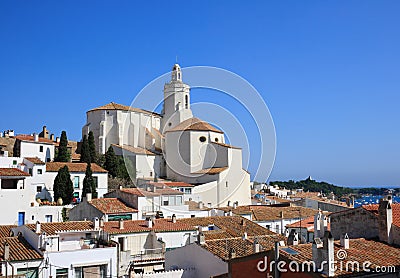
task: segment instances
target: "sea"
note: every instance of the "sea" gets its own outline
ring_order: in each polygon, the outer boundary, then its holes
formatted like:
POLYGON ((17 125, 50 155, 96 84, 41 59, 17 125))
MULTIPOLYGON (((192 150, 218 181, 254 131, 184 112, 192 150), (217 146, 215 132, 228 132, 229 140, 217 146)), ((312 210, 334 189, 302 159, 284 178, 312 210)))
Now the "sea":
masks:
MULTIPOLYGON (((355 199, 355 201, 354 208, 359 207, 363 205, 372 204, 378 204, 380 199, 384 198, 383 197, 382 195, 367 195, 369 196, 364 196, 358 199, 355 199)), ((400 196, 393 196, 393 203, 400 203, 400 196)))

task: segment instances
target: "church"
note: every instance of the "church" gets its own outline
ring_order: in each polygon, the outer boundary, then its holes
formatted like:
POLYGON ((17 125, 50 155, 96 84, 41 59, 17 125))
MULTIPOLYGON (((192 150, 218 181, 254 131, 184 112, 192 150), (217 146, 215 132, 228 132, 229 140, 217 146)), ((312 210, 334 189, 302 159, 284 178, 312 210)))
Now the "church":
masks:
POLYGON ((87 111, 87 120, 82 130, 82 134, 86 136, 91 130, 94 134, 97 151, 104 154, 111 145, 116 154, 129 158, 129 166, 134 170, 129 172, 136 183, 140 180, 151 180, 162 178, 167 180, 183 182, 194 185, 192 195, 196 196, 205 204, 211 207, 218 207, 232 204, 247 205, 251 204, 250 183, 250 175, 242 166, 242 149, 225 143, 224 132, 206 122, 194 117, 190 105, 190 86, 182 81, 182 72, 179 65, 175 64, 172 69, 171 80, 164 85, 164 95, 163 108, 161 114, 112 102, 108 104, 87 111))

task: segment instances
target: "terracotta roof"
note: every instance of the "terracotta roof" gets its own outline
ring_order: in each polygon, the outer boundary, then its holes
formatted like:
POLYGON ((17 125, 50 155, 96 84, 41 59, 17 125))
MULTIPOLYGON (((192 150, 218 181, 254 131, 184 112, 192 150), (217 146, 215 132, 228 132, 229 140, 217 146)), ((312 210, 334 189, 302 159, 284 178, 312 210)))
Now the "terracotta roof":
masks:
POLYGON ((25 157, 25 159, 33 163, 34 164, 40 165, 44 165, 46 163, 44 162, 39 158, 37 157, 25 157))
POLYGON ((212 142, 212 144, 213 144, 229 148, 238 149, 243 149, 240 147, 238 147, 231 145, 223 143, 216 142, 212 142))
POLYGON ((281 207, 277 207, 262 205, 250 205, 246 206, 238 206, 236 209, 232 207, 227 207, 217 208, 226 212, 232 210, 233 213, 238 215, 251 214, 253 221, 265 221, 281 219, 281 213, 283 213, 283 219, 290 219, 302 217, 302 218, 307 217, 313 216, 318 213, 318 210, 313 209, 309 208, 292 206, 281 207))
POLYGON ((116 110, 129 111, 141 113, 150 114, 159 116, 159 114, 145 110, 124 105, 115 103, 116 102, 111 102, 107 104, 96 108, 94 108, 86 112, 90 112, 100 110, 116 110))
MULTIPOLYGON (((86 171, 87 163, 83 163, 61 162, 50 162, 46 163, 46 171, 49 172, 58 172, 59 169, 65 166, 67 166, 70 172, 84 172, 86 171)), ((107 170, 104 169, 98 165, 94 163, 91 163, 91 169, 93 173, 107 173, 107 170)))
POLYGON ((156 232, 167 232, 190 231, 195 231, 196 229, 190 225, 183 223, 179 222, 173 223, 171 219, 156 219, 152 221, 154 223, 152 228, 148 228, 146 220, 131 220, 123 221, 124 228, 122 229, 119 228, 119 221, 110 221, 104 223, 104 231, 110 234, 118 234, 135 233, 148 232, 153 230, 156 232))
POLYGON ((228 169, 228 167, 216 167, 212 168, 209 168, 200 170, 192 173, 193 174, 207 174, 211 175, 218 174, 228 169))
POLYGON ((92 199, 89 203, 93 206, 100 211, 105 214, 128 213, 133 213, 139 211, 135 209, 127 206, 122 202, 116 198, 102 198, 100 199, 92 199))
POLYGON ((200 211, 211 210, 211 208, 209 208, 203 205, 203 208, 199 208, 199 203, 194 201, 185 201, 185 205, 188 205, 189 209, 189 211, 200 211))
MULTIPOLYGON (((48 235, 57 235, 58 233, 69 232, 77 232, 92 231, 94 230, 93 223, 90 221, 69 221, 67 222, 59 222, 45 223, 41 223, 41 232, 45 232, 48 235)), ((36 224, 26 224, 25 226, 29 229, 35 231, 36 224)))
POLYGON ((138 147, 135 147, 127 145, 123 145, 123 146, 115 144, 110 144, 113 146, 124 150, 135 154, 144 155, 156 155, 156 154, 146 149, 138 147))
MULTIPOLYGON (((314 216, 311 216, 309 217, 296 222, 286 225, 287 228, 305 228, 310 232, 314 232, 314 216)), ((330 222, 328 222, 328 230, 330 230, 330 222)))
POLYGON ((24 141, 28 141, 34 143, 38 143, 53 144, 54 146, 55 142, 49 139, 44 138, 40 137, 38 138, 38 142, 35 142, 34 137, 35 136, 27 135, 18 135, 13 138, 16 138, 17 140, 24 141))
POLYGON ((39 260, 43 259, 43 256, 38 253, 25 239, 26 238, 15 236, 17 237, 4 237, 0 239, 0 260, 4 260, 4 247, 5 243, 8 243, 10 250, 9 260, 12 261, 20 261, 39 260))
POLYGON ((307 198, 318 197, 320 194, 320 192, 296 192, 296 194, 290 197, 295 198, 307 198))
MULTIPOLYGON (((392 205, 391 203, 392 213, 392 223, 397 226, 400 227, 400 203, 393 203, 392 205)), ((363 205, 362 208, 377 215, 378 215, 378 212, 379 204, 371 204, 369 205, 363 205)))
MULTIPOLYGON (((250 237, 243 239, 242 237, 230 238, 207 239, 211 237, 210 235, 206 236, 206 240, 205 244, 200 246, 225 261, 230 260, 230 253, 232 249, 236 252, 235 258, 248 256, 254 254, 254 241, 257 239, 260 245, 260 251, 267 251, 273 249, 275 241, 285 241, 285 237, 278 234, 273 235, 250 237)), ((218 235, 218 233, 213 233, 214 235, 218 235)))
MULTIPOLYGON (((277 234, 245 218, 240 216, 213 216, 211 217, 199 217, 179 219, 176 221, 191 225, 194 227, 204 227, 217 226, 214 230, 217 229, 223 230, 228 233, 232 237, 239 237, 243 236, 245 230, 249 236, 272 235, 276 235, 277 234)), ((209 231, 203 231, 205 234, 209 231)))
MULTIPOLYGON (((355 274, 350 272, 346 271, 346 267, 339 268, 341 263, 345 266, 349 261, 357 262, 359 263, 361 271, 363 263, 367 261, 371 263, 369 267, 372 273, 377 266, 397 266, 397 272, 400 271, 400 249, 380 242, 361 238, 359 239, 350 239, 349 244, 349 249, 345 249, 340 246, 340 241, 335 241, 334 247, 335 251, 335 258, 337 271, 335 271, 335 277, 344 275, 355 274), (336 254, 341 249, 346 251, 347 257, 341 261, 336 258, 336 254)), ((307 261, 312 261, 312 244, 302 244, 295 246, 288 246, 299 254, 290 254, 286 252, 284 248, 280 248, 280 256, 288 258, 291 261, 296 261, 300 263, 307 261)), ((361 275, 363 273, 357 271, 357 275, 361 275)))
POLYGON ((11 234, 11 229, 17 227, 16 225, 1 225, 0 228, 0 238, 5 237, 9 237, 11 234))
POLYGON ((184 121, 175 127, 167 131, 168 132, 183 131, 191 130, 189 131, 210 131, 223 134, 224 133, 220 130, 214 127, 208 123, 197 118, 193 117, 184 121))
POLYGON ((19 169, 15 168, 0 168, 0 177, 25 177, 30 176, 29 174, 19 169))

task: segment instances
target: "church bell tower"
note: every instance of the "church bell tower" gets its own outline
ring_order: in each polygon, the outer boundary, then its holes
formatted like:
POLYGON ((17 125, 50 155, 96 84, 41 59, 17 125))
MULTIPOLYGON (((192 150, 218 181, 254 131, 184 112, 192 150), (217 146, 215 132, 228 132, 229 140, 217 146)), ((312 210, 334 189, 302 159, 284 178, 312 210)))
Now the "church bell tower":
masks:
POLYGON ((162 122, 162 134, 169 130, 186 120, 193 117, 192 112, 190 108, 190 86, 182 82, 182 72, 180 66, 177 64, 175 64, 172 69, 171 78, 171 82, 164 84, 164 97, 163 110, 164 112, 162 122))

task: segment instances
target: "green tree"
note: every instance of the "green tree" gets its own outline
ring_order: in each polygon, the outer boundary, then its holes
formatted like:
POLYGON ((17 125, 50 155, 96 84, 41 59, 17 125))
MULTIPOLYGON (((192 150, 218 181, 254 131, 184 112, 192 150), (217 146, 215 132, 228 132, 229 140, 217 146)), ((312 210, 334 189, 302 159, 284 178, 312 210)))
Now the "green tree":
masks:
POLYGON ((91 164, 88 163, 86 168, 85 177, 83 181, 82 197, 86 197, 87 193, 92 193, 92 197, 95 198, 97 198, 96 184, 95 183, 92 172, 91 168, 91 164))
POLYGON ((94 136, 92 131, 90 131, 88 135, 88 141, 90 157, 91 158, 91 162, 97 162, 97 155, 95 143, 94 136))
POLYGON ((106 152, 105 155, 105 161, 104 166, 105 168, 113 178, 117 177, 118 173, 119 165, 117 156, 116 156, 112 146, 110 146, 106 152))
POLYGON ((83 136, 83 137, 81 149, 81 153, 80 162, 89 163, 91 163, 91 159, 89 145, 88 140, 86 135, 83 136))
POLYGON ((64 204, 70 204, 73 198, 73 185, 69 171, 67 166, 63 166, 65 167, 60 168, 56 177, 54 181, 53 190, 54 188, 54 196, 55 200, 58 200, 58 198, 62 198, 64 204))
POLYGON ((58 162, 69 162, 70 160, 70 153, 69 153, 67 145, 68 145, 68 141, 66 133, 66 131, 62 131, 59 145, 57 154, 55 158, 55 161, 58 162))

